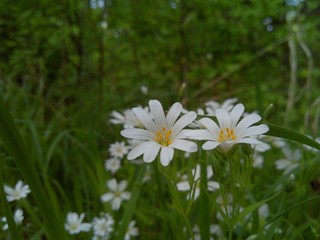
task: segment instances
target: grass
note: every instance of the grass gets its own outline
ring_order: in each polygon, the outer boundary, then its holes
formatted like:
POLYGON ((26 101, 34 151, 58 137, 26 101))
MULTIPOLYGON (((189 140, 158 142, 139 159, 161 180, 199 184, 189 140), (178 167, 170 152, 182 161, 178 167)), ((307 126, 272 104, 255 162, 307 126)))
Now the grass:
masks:
MULTIPOLYGON (((161 166, 158 159, 150 164, 135 164, 123 158, 120 170, 115 173, 107 172, 104 166, 104 160, 110 157, 108 146, 116 141, 124 141, 119 133, 122 127, 108 123, 111 110, 121 111, 140 104, 145 105, 139 96, 137 102, 129 104, 125 97, 122 102, 112 102, 112 95, 95 97, 95 90, 91 88, 90 97, 81 92, 70 105, 53 105, 42 102, 27 90, 13 84, 7 90, 0 101, 1 174, 0 184, 13 186, 20 178, 31 187, 31 194, 25 199, 8 203, 2 192, 0 216, 7 216, 10 230, 0 233, 1 239, 91 239, 93 231, 70 235, 64 228, 67 212, 85 213, 84 222, 90 222, 102 212, 111 214, 115 221, 114 230, 111 234, 111 239, 123 239, 129 223, 134 219, 139 230, 138 239, 195 239, 198 233, 202 239, 209 239, 210 234, 219 239, 253 239, 256 234, 259 239, 316 239, 320 233, 317 227, 320 219, 317 213, 319 202, 319 189, 310 188, 310 183, 319 179, 319 153, 305 148, 302 143, 320 150, 319 144, 297 131, 274 124, 268 124, 270 129, 268 135, 286 139, 286 146, 292 149, 299 149, 302 154, 298 167, 291 171, 292 178, 275 168, 275 162, 284 157, 281 148, 270 142, 271 150, 261 153, 264 159, 262 169, 254 166, 252 149, 240 148, 228 159, 215 152, 194 153, 187 159, 182 152, 176 152, 174 159, 168 167, 161 166), (214 173, 213 180, 220 182, 220 189, 213 192, 207 190, 207 177, 203 170, 200 182, 200 197, 196 201, 187 199, 187 193, 178 191, 176 184, 181 180, 180 176, 186 173, 191 185, 193 177, 191 171, 199 163, 204 170, 208 165, 213 168, 214 173), (106 181, 112 178, 129 181, 129 185, 126 190, 131 192, 131 200, 123 202, 119 211, 113 211, 109 203, 101 203, 100 196, 108 191, 106 181), (23 209, 25 217, 21 225, 15 225, 12 212, 19 207, 23 209), (209 232, 212 224, 219 225, 222 234, 209 232), (259 209, 266 203, 270 212, 263 216, 259 209), (147 173, 152 177, 149 181, 143 180, 147 173)), ((164 101, 164 105, 170 106, 170 99, 164 101)), ((194 109, 201 106, 189 106, 194 109)))

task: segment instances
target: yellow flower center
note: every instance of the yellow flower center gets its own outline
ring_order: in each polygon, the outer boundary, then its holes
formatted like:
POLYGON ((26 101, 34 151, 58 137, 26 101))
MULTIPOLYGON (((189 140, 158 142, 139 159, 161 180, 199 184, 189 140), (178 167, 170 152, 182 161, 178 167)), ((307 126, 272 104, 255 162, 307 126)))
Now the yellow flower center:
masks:
POLYGON ((171 144, 172 142, 172 140, 170 138, 172 133, 172 129, 168 130, 164 127, 160 130, 162 131, 157 131, 156 135, 154 139, 157 142, 161 145, 163 146, 167 146, 171 144))
POLYGON ((234 135, 234 130, 232 129, 226 128, 223 130, 224 129, 220 129, 219 137, 218 140, 220 143, 232 140, 235 140, 236 139, 236 135, 234 135))

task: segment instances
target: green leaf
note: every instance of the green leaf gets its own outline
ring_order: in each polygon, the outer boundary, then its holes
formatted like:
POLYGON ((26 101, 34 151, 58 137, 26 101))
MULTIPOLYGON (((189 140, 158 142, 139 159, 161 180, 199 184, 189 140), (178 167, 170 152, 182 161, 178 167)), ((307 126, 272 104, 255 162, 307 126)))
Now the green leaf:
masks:
POLYGON ((244 218, 246 216, 250 213, 257 209, 258 208, 262 205, 274 198, 280 194, 280 192, 277 193, 272 196, 268 198, 252 204, 247 207, 237 216, 237 221, 235 222, 241 222, 244 218))
POLYGON ((44 227, 46 231, 48 239, 52 240, 59 239, 66 239, 66 233, 63 226, 63 221, 59 218, 60 212, 57 211, 57 207, 58 203, 50 188, 45 188, 43 181, 38 173, 31 154, 28 150, 24 141, 16 127, 15 123, 11 116, 7 107, 0 96, 0 137, 5 148, 12 156, 15 164, 26 182, 31 187, 31 194, 35 201, 44 222, 44 227))
POLYGON ((136 205, 140 194, 140 190, 142 186, 142 183, 143 179, 146 169, 146 164, 144 164, 141 168, 139 172, 136 180, 131 193, 131 197, 126 207, 123 215, 122 218, 119 229, 119 233, 117 239, 122 240, 123 240, 129 224, 132 218, 135 208, 136 210, 136 205))
POLYGON ((264 134, 267 135, 282 138, 295 141, 309 146, 317 149, 320 150, 320 144, 313 140, 307 136, 290 129, 282 127, 272 124, 267 124, 269 128, 269 131, 266 133, 264 134))

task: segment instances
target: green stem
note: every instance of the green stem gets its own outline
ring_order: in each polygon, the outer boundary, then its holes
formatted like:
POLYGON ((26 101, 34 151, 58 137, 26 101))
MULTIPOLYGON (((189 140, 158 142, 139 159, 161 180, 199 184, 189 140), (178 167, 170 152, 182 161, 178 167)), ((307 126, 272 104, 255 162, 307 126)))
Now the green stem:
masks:
POLYGON ((210 233, 209 212, 210 212, 209 205, 209 201, 207 193, 207 188, 208 190, 207 183, 207 163, 204 154, 202 154, 201 163, 200 161, 201 167, 201 169, 200 174, 201 172, 200 180, 200 197, 199 201, 200 207, 200 222, 199 220, 200 233, 201 239, 210 239, 210 233))
MULTIPOLYGON (((228 217, 231 218, 229 222, 229 234, 228 238, 231 240, 232 238, 232 236, 234 224, 233 218, 235 214, 234 197, 235 197, 234 190, 234 173, 232 165, 232 161, 231 157, 227 156, 228 164, 229 162, 230 172, 231 187, 232 201, 232 211, 231 213, 227 213, 228 217)), ((227 205, 228 206, 229 203, 227 203, 227 205)), ((226 206, 226 210, 227 208, 226 206)))

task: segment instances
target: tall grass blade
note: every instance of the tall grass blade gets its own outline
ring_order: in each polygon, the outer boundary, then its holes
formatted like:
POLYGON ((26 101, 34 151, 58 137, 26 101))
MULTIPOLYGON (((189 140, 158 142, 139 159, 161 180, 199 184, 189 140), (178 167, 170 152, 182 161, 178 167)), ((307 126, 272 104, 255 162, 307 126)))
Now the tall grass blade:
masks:
POLYGON ((317 149, 320 150, 320 144, 308 137, 293 130, 275 125, 273 124, 266 124, 269 126, 269 130, 265 135, 273 136, 295 141, 309 146, 317 149))
POLYGON ((48 239, 53 240, 59 239, 60 240, 66 239, 66 233, 63 227, 63 222, 58 217, 58 213, 55 211, 57 202, 48 196, 48 191, 44 187, 42 181, 32 160, 32 157, 26 147, 25 143, 17 129, 7 107, 0 97, 0 137, 5 148, 12 155, 15 164, 26 182, 31 187, 31 194, 34 198, 40 213, 42 216, 48 239))

